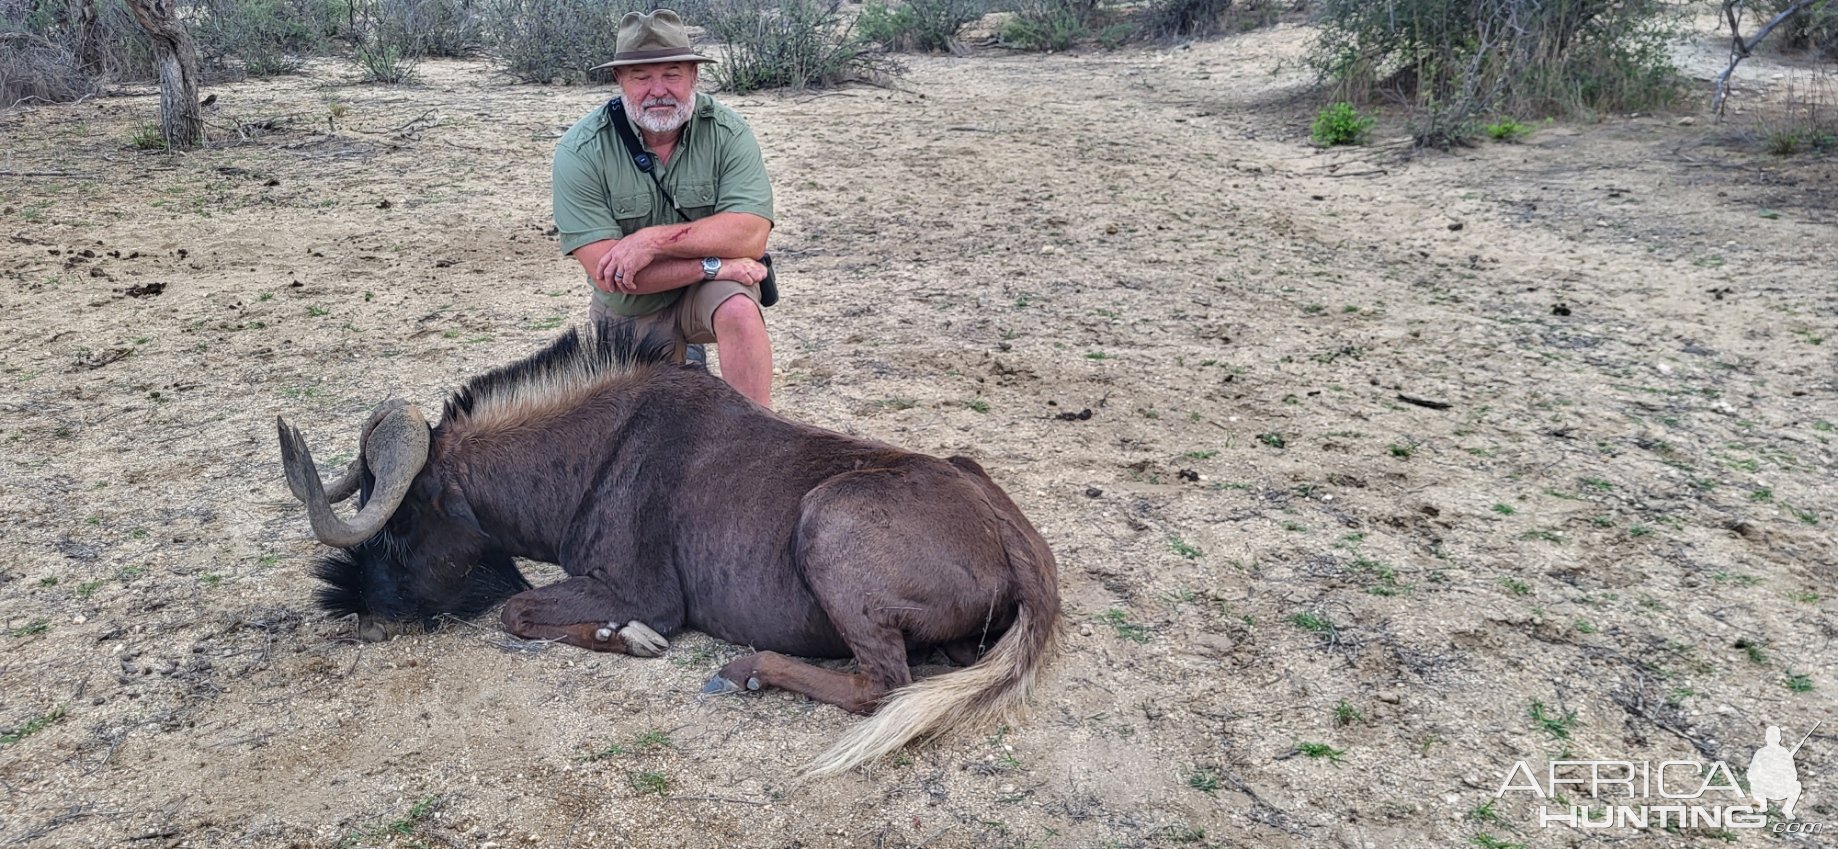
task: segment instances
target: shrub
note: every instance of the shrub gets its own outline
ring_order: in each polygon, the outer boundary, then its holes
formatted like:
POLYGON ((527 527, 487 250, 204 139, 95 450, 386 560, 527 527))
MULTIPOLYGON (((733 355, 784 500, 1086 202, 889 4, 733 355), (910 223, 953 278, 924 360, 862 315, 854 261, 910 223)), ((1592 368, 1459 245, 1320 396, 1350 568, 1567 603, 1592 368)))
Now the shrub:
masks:
POLYGON ((640 9, 639 0, 487 0, 483 10, 485 29, 491 33, 490 50, 499 67, 519 81, 544 84, 555 82, 566 84, 588 80, 589 69, 612 59, 616 49, 617 23, 626 12, 640 9))
POLYGON ((163 150, 169 148, 161 126, 157 122, 140 124, 127 139, 127 146, 139 150, 163 150))
POLYGON ((297 72, 307 58, 326 53, 330 46, 329 33, 338 27, 331 19, 331 7, 312 0, 197 0, 189 15, 191 31, 207 71, 238 71, 251 77, 265 77, 297 72))
MULTIPOLYGON (((1828 58, 1838 59, 1838 4, 1826 2, 1814 4, 1783 23, 1777 33, 1783 46, 1789 49, 1814 50, 1828 58)), ((1769 0, 1763 7, 1765 21, 1792 5, 1793 0, 1769 0)))
POLYGON ((98 81, 85 71, 74 49, 68 43, 35 33, 19 31, 0 31, 0 110, 22 101, 68 102, 99 91, 98 81))
POLYGON ((1476 134, 1479 114, 1503 112, 1530 115, 1589 110, 1652 109, 1669 103, 1677 97, 1676 77, 1666 49, 1679 28, 1685 6, 1675 0, 1396 0, 1384 4, 1360 0, 1322 0, 1319 13, 1321 31, 1309 57, 1316 70, 1352 101, 1364 101, 1383 88, 1419 109, 1415 131, 1419 143, 1449 144, 1476 134))
POLYGON ((1485 129, 1487 136, 1495 141, 1506 142, 1516 142, 1531 132, 1530 127, 1509 117, 1503 117, 1493 123, 1487 125, 1485 129))
POLYGON ((0 0, 0 109, 29 99, 47 102, 66 102, 99 92, 103 80, 135 80, 148 78, 152 72, 151 46, 120 0, 0 0))
POLYGON ((1371 128, 1375 123, 1375 119, 1361 114, 1349 102, 1339 102, 1331 105, 1318 114, 1311 127, 1311 137, 1318 145, 1329 146, 1359 144, 1363 143, 1371 128))
POLYGON ((364 81, 391 84, 413 82, 419 62, 429 55, 459 56, 468 54, 478 43, 477 20, 456 0, 359 0, 353 22, 353 58, 364 81))
POLYGON ((728 5, 710 10, 704 20, 708 36, 722 43, 722 60, 709 68, 717 85, 739 93, 769 88, 821 87, 898 72, 898 66, 840 22, 839 0, 735 0, 728 5))
POLYGON ((381 0, 381 2, 405 5, 402 15, 413 33, 418 34, 417 46, 422 55, 434 57, 465 57, 475 54, 483 45, 483 21, 470 0, 381 0))
POLYGON ((999 34, 1000 41, 1005 45, 1027 50, 1056 51, 1068 49, 1080 40, 1088 36, 1096 18, 1098 0, 1017 0, 1014 16, 1006 22, 999 34))
POLYGON ((906 0, 895 5, 872 2, 864 7, 856 23, 857 32, 863 40, 880 44, 894 50, 921 52, 945 52, 957 49, 956 34, 963 26, 984 16, 989 10, 987 0, 906 0))
POLYGON ((1778 155, 1791 155, 1806 151, 1828 152, 1838 147, 1838 85, 1823 77, 1814 77, 1809 81, 1796 75, 1789 75, 1778 103, 1767 105, 1755 111, 1754 126, 1768 152, 1778 155))
POLYGON ((1144 10, 1143 31, 1152 38, 1165 39, 1208 36, 1218 31, 1226 13, 1234 7, 1234 0, 1151 0, 1144 10))

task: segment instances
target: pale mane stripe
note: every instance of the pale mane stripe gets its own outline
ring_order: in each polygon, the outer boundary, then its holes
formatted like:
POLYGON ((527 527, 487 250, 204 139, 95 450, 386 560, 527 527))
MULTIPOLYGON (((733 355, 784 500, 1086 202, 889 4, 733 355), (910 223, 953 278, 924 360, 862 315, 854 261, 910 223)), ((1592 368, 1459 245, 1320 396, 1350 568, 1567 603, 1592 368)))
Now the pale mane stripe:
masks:
POLYGON ((558 412, 576 407, 614 382, 630 379, 658 364, 669 361, 675 343, 657 334, 639 338, 628 322, 612 322, 598 328, 572 329, 535 355, 473 379, 447 400, 441 422, 442 428, 462 428, 474 434, 514 430, 545 419, 558 412))

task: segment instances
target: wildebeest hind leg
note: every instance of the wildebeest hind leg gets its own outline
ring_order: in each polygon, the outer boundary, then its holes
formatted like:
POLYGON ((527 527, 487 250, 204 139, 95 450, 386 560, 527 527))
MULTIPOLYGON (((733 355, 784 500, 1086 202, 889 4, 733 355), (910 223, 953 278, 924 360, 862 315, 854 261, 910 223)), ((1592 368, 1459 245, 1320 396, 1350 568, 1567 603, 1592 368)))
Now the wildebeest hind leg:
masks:
MULTIPOLYGON (((774 687, 798 693, 817 701, 837 706, 856 714, 871 714, 892 688, 860 673, 852 674, 818 667, 775 652, 765 651, 738 658, 725 666, 707 683, 702 693, 716 695, 774 687)), ((904 649, 900 650, 900 669, 904 670, 904 649)))
POLYGON ((502 625, 512 634, 528 639, 557 641, 597 651, 618 652, 643 657, 656 657, 669 646, 666 639, 644 623, 631 618, 630 610, 600 582, 590 578, 577 576, 543 587, 522 592, 507 601, 501 615, 502 625))
POLYGON ((777 687, 859 714, 872 713, 889 692, 912 682, 904 634, 863 605, 857 581, 837 581, 828 563, 806 563, 806 577, 835 629, 854 655, 858 671, 853 674, 820 668, 768 650, 743 657, 728 664, 703 688, 705 693, 725 693, 768 686, 777 687))

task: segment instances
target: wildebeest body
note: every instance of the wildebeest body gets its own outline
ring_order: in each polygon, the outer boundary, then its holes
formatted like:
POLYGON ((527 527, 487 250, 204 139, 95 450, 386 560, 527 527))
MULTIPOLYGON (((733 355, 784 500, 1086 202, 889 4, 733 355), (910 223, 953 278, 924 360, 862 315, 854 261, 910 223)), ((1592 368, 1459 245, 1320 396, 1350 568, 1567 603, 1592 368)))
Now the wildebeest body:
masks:
POLYGON ((323 565, 321 602, 336 612, 356 612, 367 636, 376 620, 475 612, 512 593, 501 618, 513 634, 648 656, 663 651, 665 637, 687 626, 759 650, 724 666, 706 692, 780 686, 858 712, 880 711, 817 765, 822 772, 841 769, 958 722, 1002 718, 1018 705, 1054 642, 1060 609, 1052 553, 1018 509, 977 464, 965 458, 940 459, 785 420, 753 404, 698 367, 662 363, 662 340, 633 340, 625 328, 603 328, 583 341, 570 334, 536 357, 477 379, 450 399, 437 429, 400 401, 380 407, 364 430, 362 455, 334 492, 364 491, 360 514, 351 524, 335 517, 299 434, 281 424, 290 485, 306 504, 322 541, 348 549, 323 565), (906 654, 936 646, 972 668, 910 684, 906 654), (570 578, 528 590, 510 557, 557 562, 570 578), (855 658, 855 674, 808 666, 783 655, 855 658))
POLYGON ((1014 591, 1003 564, 977 562, 1001 551, 982 471, 964 459, 961 465, 798 424, 725 396, 725 386, 698 370, 685 369, 651 379, 639 390, 586 404, 518 434, 515 446, 466 445, 460 484, 487 536, 527 543, 511 555, 559 563, 568 574, 609 582, 619 591, 619 607, 604 613, 608 621, 638 620, 665 636, 687 627, 761 649, 814 657, 851 656, 807 582, 799 549, 821 544, 871 560, 896 556, 908 560, 895 574, 919 580, 924 586, 883 586, 861 602, 914 610, 907 618, 915 645, 955 640, 966 617, 983 624, 997 600, 1004 620, 1010 619, 1014 591), (576 445, 578 458, 520 471, 514 455, 524 442, 576 445), (982 601, 981 607, 938 610, 937 590, 946 585, 965 589, 950 596, 982 601), (470 492, 469 477, 516 496, 501 502, 470 492), (895 521, 927 503, 924 526, 895 521))

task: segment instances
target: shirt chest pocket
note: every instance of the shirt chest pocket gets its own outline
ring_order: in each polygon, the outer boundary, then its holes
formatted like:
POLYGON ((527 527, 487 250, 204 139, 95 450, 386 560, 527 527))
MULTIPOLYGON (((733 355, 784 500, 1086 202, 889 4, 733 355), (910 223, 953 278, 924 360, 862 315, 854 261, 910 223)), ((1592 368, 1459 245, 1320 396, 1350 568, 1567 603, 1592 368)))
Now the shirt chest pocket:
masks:
POLYGON ((711 182, 684 182, 678 184, 674 191, 674 196, 678 206, 691 220, 697 220, 715 212, 717 196, 715 185, 711 182))
POLYGON ((654 192, 647 187, 647 191, 622 193, 615 191, 608 196, 613 217, 618 220, 623 230, 628 234, 647 225, 653 213, 653 206, 655 202, 654 192))

